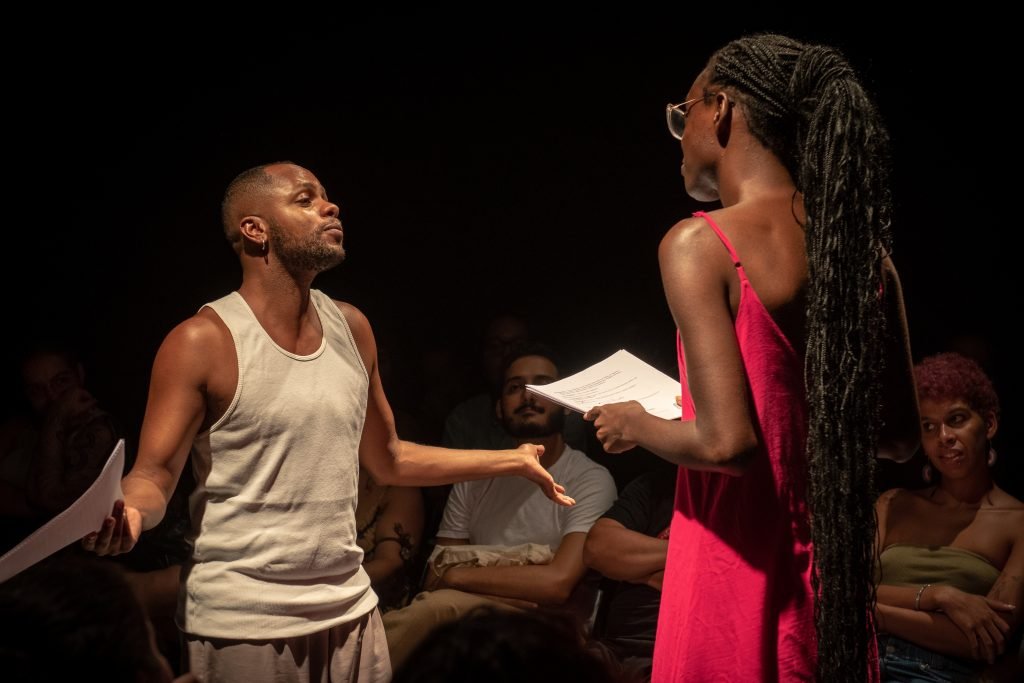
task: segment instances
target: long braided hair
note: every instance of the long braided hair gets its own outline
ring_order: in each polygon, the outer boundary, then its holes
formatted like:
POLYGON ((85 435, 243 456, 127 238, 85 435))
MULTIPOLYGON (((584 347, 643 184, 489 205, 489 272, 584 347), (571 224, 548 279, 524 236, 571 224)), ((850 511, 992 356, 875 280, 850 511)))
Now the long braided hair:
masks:
POLYGON ((710 85, 730 88, 742 106, 752 134, 781 160, 804 196, 809 283, 806 308, 806 350, 804 371, 809 413, 807 449, 812 538, 814 545, 813 581, 819 681, 863 680, 867 675, 874 591, 871 581, 874 557, 874 461, 879 430, 880 372, 883 359, 884 314, 881 299, 881 257, 889 251, 891 202, 888 187, 888 136, 874 106, 845 58, 832 47, 805 44, 782 35, 760 34, 732 41, 713 55, 707 67, 710 85))

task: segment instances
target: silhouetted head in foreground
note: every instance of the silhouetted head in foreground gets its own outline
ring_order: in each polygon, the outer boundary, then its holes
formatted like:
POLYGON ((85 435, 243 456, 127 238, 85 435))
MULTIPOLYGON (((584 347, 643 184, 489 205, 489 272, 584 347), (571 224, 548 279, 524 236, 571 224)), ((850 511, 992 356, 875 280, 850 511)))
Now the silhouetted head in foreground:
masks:
POLYGON ((172 675, 168 662, 158 651, 150 624, 140 604, 117 566, 110 562, 61 553, 21 572, 0 585, 0 678, 12 681, 62 681, 98 679, 110 682, 141 683, 170 683, 172 675))
POLYGON ((619 683, 600 661, 588 651, 574 621, 556 614, 533 611, 500 611, 479 607, 462 619, 437 628, 410 656, 405 666, 396 672, 394 683, 471 683, 519 683, 525 681, 532 683, 619 683))

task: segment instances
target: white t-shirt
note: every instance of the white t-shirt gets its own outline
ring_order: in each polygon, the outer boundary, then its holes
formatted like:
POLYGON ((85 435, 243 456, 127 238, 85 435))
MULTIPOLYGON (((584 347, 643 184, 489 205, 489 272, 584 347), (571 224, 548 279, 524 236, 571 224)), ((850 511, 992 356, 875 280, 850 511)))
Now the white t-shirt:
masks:
POLYGON ((444 538, 467 539, 471 544, 488 545, 516 545, 530 542, 548 545, 554 552, 565 535, 575 532, 587 532, 595 521, 612 505, 617 495, 615 482, 606 468, 588 458, 584 453, 566 446, 561 456, 549 470, 555 481, 565 487, 567 495, 576 500, 576 506, 566 507, 552 502, 535 483, 522 477, 510 476, 456 483, 451 491, 437 535, 444 538))

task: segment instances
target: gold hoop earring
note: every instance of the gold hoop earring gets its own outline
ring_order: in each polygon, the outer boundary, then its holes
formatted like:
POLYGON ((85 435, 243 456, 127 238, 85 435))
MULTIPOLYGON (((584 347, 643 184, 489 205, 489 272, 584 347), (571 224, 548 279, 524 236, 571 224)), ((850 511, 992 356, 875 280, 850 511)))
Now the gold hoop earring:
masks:
POLYGON ((930 484, 933 478, 933 472, 932 468, 930 464, 925 464, 922 469, 921 475, 924 482, 930 484))
POLYGON ((988 454, 987 463, 989 467, 993 467, 996 462, 998 457, 996 450, 990 446, 988 454))

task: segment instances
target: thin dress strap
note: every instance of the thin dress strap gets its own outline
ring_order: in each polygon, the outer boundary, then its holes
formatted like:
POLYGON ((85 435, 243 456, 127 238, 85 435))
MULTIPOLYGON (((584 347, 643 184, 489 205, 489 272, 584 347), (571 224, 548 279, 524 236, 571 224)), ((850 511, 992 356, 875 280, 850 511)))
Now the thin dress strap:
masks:
POLYGON ((712 218, 706 213, 702 211, 693 212, 693 216, 703 218, 714 231, 728 251, 737 270, 741 283, 745 283, 749 282, 737 253, 726 236, 712 218))

